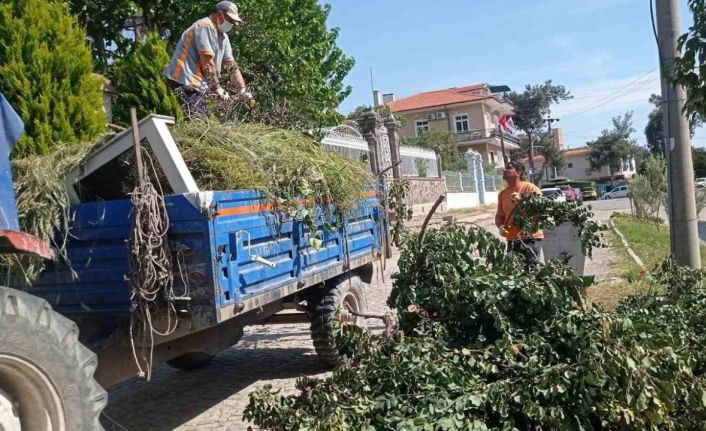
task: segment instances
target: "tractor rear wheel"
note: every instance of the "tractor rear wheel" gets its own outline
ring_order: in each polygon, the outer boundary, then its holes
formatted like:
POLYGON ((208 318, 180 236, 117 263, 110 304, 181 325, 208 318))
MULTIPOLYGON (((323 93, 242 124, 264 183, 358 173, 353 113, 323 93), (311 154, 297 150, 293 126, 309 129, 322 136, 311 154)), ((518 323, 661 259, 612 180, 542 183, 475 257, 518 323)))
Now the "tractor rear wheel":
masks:
POLYGON ((45 300, 23 292, 0 286, 0 429, 9 430, 67 431, 103 430, 98 419, 107 402, 107 394, 94 378, 97 362, 96 355, 78 341, 78 328, 75 323, 54 311, 45 300))

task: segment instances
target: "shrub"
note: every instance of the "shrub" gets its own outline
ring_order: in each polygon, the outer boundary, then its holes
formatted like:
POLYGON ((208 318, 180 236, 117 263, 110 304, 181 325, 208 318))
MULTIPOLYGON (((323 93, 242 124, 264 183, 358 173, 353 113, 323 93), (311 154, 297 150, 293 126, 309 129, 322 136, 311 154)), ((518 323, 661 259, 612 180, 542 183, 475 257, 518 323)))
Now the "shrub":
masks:
POLYGON ((105 128, 105 116, 102 103, 102 78, 92 73, 93 67, 91 51, 86 42, 84 33, 62 2, 49 2, 37 0, 12 0, 0 4, 0 90, 25 122, 25 131, 15 149, 14 156, 45 154, 58 142, 72 143, 89 141, 99 135, 105 128))
POLYGON ((666 165, 664 159, 660 156, 649 156, 644 163, 643 173, 636 176, 630 183, 629 194, 633 203, 635 215, 640 219, 654 219, 658 217, 659 208, 664 203, 667 184, 666 183, 666 165))
POLYGON ((152 113, 167 115, 177 117, 181 116, 181 108, 178 100, 172 91, 167 87, 163 72, 170 60, 166 45, 156 34, 150 32, 145 39, 138 43, 135 49, 131 54, 116 62, 113 73, 113 83, 118 94, 116 98, 113 112, 114 116, 114 121, 126 124, 130 123, 130 108, 136 107, 138 119, 152 113))

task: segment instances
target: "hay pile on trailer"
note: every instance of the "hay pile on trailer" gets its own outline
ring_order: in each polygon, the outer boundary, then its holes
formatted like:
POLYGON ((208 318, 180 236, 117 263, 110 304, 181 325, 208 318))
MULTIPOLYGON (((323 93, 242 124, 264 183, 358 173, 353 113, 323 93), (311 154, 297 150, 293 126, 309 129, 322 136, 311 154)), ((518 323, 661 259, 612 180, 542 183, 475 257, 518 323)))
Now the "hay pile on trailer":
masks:
POLYGON ((331 201, 339 210, 347 210, 373 180, 365 164, 323 150, 319 142, 308 136, 296 131, 275 128, 259 124, 226 124, 209 122, 185 121, 174 126, 171 131, 190 170, 201 190, 223 190, 254 189, 262 191, 274 203, 285 209, 295 207, 300 198, 331 201))
MULTIPOLYGON (((330 202, 335 210, 342 211, 349 209, 371 183, 373 179, 365 164, 325 151, 315 139, 297 131, 280 129, 258 124, 226 124, 202 121, 185 121, 176 124, 171 131, 187 165, 201 190, 229 190, 252 189, 261 191, 279 210, 293 214, 303 199, 308 207, 320 202, 330 202)), ((67 174, 82 163, 90 152, 97 144, 62 145, 46 156, 35 156, 13 161, 14 184, 21 229, 51 243, 59 259, 63 259, 65 244, 69 234, 69 197, 65 182, 67 174)), ((42 270, 41 260, 28 257, 7 256, 0 259, 0 276, 3 282, 17 286, 28 285, 42 270)), ((126 171, 124 177, 128 182, 135 177, 126 171)), ((133 184, 126 184, 126 190, 132 190, 133 184)))

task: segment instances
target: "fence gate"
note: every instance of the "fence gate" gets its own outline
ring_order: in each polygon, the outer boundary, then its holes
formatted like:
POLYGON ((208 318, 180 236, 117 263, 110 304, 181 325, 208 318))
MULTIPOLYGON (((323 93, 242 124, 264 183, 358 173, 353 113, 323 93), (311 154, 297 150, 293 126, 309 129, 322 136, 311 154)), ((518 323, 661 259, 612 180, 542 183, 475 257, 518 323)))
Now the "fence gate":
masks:
POLYGON ((482 156, 476 151, 470 150, 463 155, 467 163, 467 167, 468 171, 474 180, 475 186, 479 196, 479 200, 481 204, 485 204, 485 178, 483 170, 482 156))

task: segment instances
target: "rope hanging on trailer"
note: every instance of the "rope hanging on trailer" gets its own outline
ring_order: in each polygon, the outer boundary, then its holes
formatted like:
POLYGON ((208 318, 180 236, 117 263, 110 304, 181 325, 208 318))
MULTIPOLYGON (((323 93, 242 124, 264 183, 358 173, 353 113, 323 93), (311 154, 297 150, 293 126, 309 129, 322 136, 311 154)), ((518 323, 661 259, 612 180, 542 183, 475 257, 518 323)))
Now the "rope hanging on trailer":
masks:
POLYGON ((143 174, 131 195, 131 201, 133 205, 131 233, 129 240, 129 271, 128 278, 131 289, 132 312, 130 326, 130 338, 133 355, 138 369, 138 375, 150 381, 153 359, 154 335, 167 336, 174 332, 178 325, 178 317, 174 302, 172 261, 167 236, 169 221, 163 193, 153 161, 148 152, 140 146, 143 160, 147 161, 143 174), (167 327, 163 332, 154 328, 152 314, 160 309, 160 302, 166 303, 167 327), (142 339, 140 361, 134 340, 134 330, 137 323, 142 339), (145 351, 145 345, 149 345, 149 352, 145 351))

